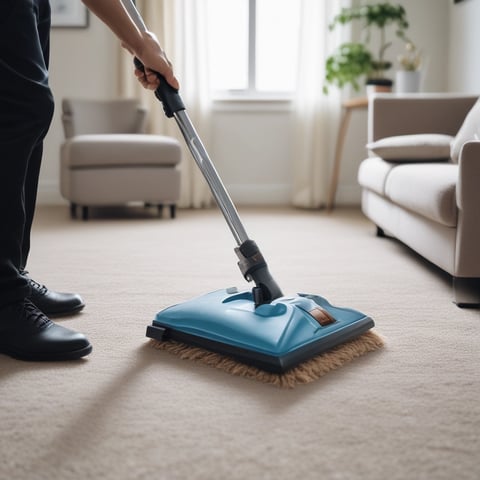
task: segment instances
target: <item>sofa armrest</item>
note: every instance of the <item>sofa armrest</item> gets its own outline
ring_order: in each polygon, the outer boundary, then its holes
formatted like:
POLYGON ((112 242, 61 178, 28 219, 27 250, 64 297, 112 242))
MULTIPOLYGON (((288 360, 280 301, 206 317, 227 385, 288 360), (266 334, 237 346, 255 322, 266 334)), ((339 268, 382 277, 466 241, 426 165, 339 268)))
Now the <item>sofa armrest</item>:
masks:
POLYGON ((471 208, 477 212, 480 219, 480 140, 474 140, 465 143, 461 150, 459 160, 459 176, 457 188, 457 205, 460 210, 465 210, 471 208))
POLYGON ((480 270, 480 163, 480 141, 468 141, 462 148, 459 159, 459 175, 456 193, 457 204, 459 211, 459 217, 457 229, 457 242, 455 268, 455 274, 460 277, 477 277, 480 270))
POLYGON ((368 142, 391 136, 428 133, 445 134, 455 136, 462 124, 467 114, 477 100, 479 96, 448 94, 408 94, 404 95, 390 94, 376 94, 369 98, 368 123, 368 142))

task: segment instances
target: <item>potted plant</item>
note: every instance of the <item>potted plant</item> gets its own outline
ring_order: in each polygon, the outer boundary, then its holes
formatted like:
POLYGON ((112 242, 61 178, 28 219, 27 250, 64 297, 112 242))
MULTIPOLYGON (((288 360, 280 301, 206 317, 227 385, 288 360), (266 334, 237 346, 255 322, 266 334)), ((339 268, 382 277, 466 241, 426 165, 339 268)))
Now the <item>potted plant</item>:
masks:
POLYGON ((351 22, 357 21, 363 23, 363 42, 352 42, 341 44, 334 53, 327 58, 325 67, 326 71, 325 76, 324 92, 328 94, 328 85, 335 85, 341 88, 349 83, 356 90, 360 89, 359 79, 365 75, 367 85, 379 85, 390 89, 393 81, 385 76, 385 72, 392 67, 392 62, 386 59, 385 53, 392 43, 387 37, 387 27, 396 26, 395 35, 406 42, 405 31, 409 28, 404 7, 400 5, 394 5, 388 2, 382 3, 344 8, 333 19, 329 27, 330 31, 339 26, 345 25, 351 22), (378 30, 379 47, 375 55, 368 47, 374 29, 378 30))
POLYGON ((398 62, 400 66, 399 70, 396 73, 396 89, 397 93, 407 93, 418 92, 420 89, 421 74, 420 69, 422 62, 422 55, 413 42, 407 41, 405 45, 405 49, 404 53, 398 56, 398 62))

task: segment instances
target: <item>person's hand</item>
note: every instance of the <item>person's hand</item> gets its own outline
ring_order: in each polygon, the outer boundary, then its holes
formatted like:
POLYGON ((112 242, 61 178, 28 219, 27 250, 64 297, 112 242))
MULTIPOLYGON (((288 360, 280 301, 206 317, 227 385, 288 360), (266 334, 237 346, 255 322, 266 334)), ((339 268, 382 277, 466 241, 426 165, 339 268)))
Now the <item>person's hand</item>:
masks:
POLYGON ((139 59, 143 64, 146 72, 142 75, 136 74, 140 81, 145 88, 157 88, 159 81, 152 72, 157 72, 164 76, 167 82, 173 87, 178 89, 179 84, 173 72, 172 66, 160 45, 155 35, 150 32, 138 28, 130 16, 123 2, 119 0, 82 0, 84 4, 110 28, 122 42, 122 46, 139 59))
MULTIPOLYGON (((144 88, 152 90, 156 90, 159 85, 158 73, 148 68, 145 68, 141 70, 136 67, 134 73, 138 80, 144 88)), ((179 87, 174 87, 177 88, 179 87)))
POLYGON ((135 75, 144 88, 155 90, 159 85, 159 80, 157 76, 157 72, 162 75, 173 88, 178 89, 179 83, 174 74, 172 66, 165 53, 161 47, 155 35, 149 31, 142 33, 143 41, 140 48, 134 51, 128 45, 122 44, 126 48, 140 60, 144 66, 144 70, 135 69, 135 75))

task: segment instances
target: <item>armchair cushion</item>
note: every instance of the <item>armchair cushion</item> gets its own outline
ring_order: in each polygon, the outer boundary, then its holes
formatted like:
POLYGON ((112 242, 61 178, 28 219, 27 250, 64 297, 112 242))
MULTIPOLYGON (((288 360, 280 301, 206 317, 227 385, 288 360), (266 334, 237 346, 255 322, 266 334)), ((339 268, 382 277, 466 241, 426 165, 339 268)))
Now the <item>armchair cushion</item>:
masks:
POLYGON ((145 133, 147 110, 139 104, 138 100, 134 99, 97 100, 87 99, 63 99, 62 104, 62 120, 64 128, 65 137, 69 138, 75 135, 96 134, 145 133))
POLYGON ((473 140, 480 140, 480 98, 470 110, 458 132, 451 144, 451 152, 450 154, 453 162, 457 164, 460 153, 461 149, 466 142, 473 140))
POLYGON ((374 153, 385 160, 398 163, 448 160, 450 156, 451 142, 454 140, 452 136, 444 134, 415 134, 411 135, 400 135, 383 138, 367 144, 367 148, 374 153))
POLYGON ((84 168, 111 168, 125 166, 139 168, 147 166, 173 167, 180 162, 181 154, 181 148, 177 140, 168 136, 141 134, 94 134, 90 135, 79 135, 66 141, 62 147, 62 156, 67 163, 69 168, 75 169, 84 168))

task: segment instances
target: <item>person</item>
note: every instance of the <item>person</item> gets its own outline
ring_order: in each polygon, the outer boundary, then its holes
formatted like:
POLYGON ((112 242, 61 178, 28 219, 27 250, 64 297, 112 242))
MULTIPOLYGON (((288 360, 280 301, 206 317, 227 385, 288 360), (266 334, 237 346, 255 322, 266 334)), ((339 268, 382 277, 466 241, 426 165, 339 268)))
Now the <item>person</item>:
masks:
MULTIPOLYGON (((53 115, 54 103, 48 80, 50 21, 51 12, 49 0, 1 0, 0 5, 0 353, 24 360, 71 360, 84 357, 92 351, 92 346, 85 335, 66 328, 53 322, 49 317, 72 314, 84 308, 83 299, 77 294, 54 292, 30 277, 26 269, 30 245, 30 234, 35 209, 38 181, 42 155, 42 145, 53 115)), ((108 26, 119 39, 124 47, 142 61, 145 71, 133 70, 144 88, 155 89, 158 85, 157 71, 175 88, 179 86, 171 65, 153 33, 140 31, 135 25, 120 0, 83 0, 84 4, 108 26)))

